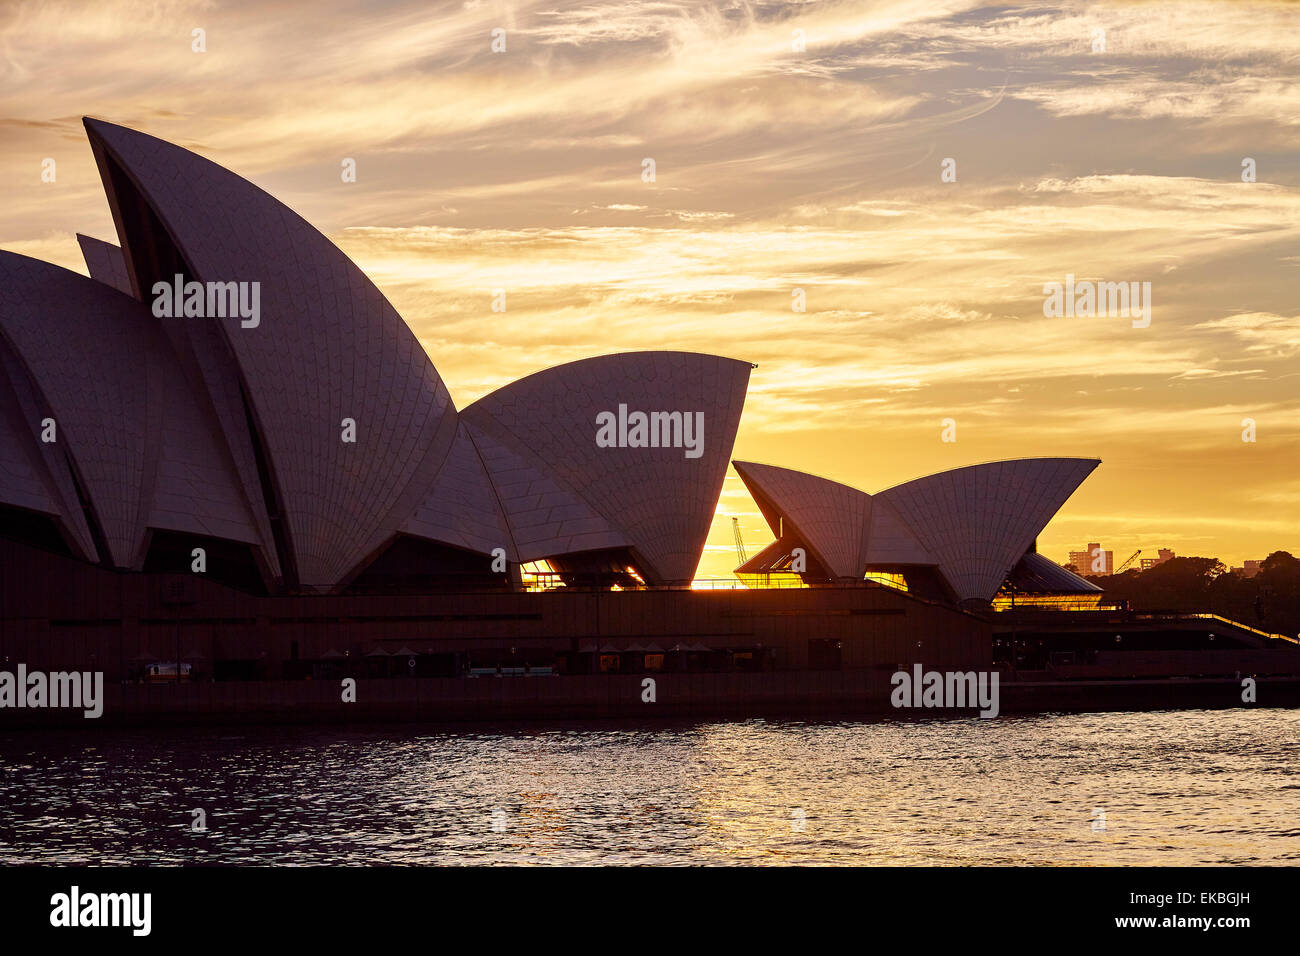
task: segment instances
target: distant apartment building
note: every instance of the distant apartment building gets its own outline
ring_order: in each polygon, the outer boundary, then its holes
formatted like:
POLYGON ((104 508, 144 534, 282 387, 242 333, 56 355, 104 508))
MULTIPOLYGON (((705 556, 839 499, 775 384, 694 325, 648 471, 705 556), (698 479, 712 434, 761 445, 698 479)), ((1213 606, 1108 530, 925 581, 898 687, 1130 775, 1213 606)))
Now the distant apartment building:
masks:
POLYGON ((1145 558, 1141 560, 1141 569, 1145 571, 1160 565, 1175 557, 1175 553, 1170 549, 1162 549, 1158 549, 1158 557, 1154 558, 1145 558))
POLYGON ((1244 560, 1242 568, 1233 568, 1232 570, 1237 572, 1246 578, 1252 578, 1260 572, 1262 564, 1262 559, 1260 560, 1244 560))
POLYGON ((1114 568, 1113 551, 1103 551, 1100 544, 1095 542, 1087 544, 1087 550, 1070 552, 1069 563, 1075 567, 1080 574, 1112 574, 1114 568))

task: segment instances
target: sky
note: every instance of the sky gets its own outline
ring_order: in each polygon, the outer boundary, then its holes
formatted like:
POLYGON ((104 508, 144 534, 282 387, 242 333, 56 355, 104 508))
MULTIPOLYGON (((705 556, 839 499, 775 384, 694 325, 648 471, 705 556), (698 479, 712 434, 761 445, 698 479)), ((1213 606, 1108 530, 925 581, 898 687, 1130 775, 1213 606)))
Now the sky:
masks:
MULTIPOLYGON (((645 348, 717 352, 756 364, 732 458, 796 467, 872 492, 945 468, 1031 455, 1100 457, 1101 464, 1039 536, 1039 550, 1058 561, 1096 540, 1122 560, 1138 548, 1241 561, 1300 545, 1300 5, 1270 2, 980 4, 971 2, 520 2, 54 2, 0 1, 0 247, 85 272, 74 233, 117 241, 80 118, 91 114, 191 148, 261 186, 314 223, 370 276, 416 332, 460 407, 528 372, 591 355, 645 348), (1151 283, 1151 325, 1137 329, 1127 316, 1045 316, 1044 283, 1078 281, 1151 283), (506 290, 506 312, 491 311, 495 289, 506 290), (343 160, 355 160, 356 182, 343 182, 343 160), (54 182, 42 182, 43 160, 55 159, 54 182)), ((773 537, 734 471, 729 472, 698 575, 725 578, 736 564, 729 517, 738 516, 750 555, 773 537)))

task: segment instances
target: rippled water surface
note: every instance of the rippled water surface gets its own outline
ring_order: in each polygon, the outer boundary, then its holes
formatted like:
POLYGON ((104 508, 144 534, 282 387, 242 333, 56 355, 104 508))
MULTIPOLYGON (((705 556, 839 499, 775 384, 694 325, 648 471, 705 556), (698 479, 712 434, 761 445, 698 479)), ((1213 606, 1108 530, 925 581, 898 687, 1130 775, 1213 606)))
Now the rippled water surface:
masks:
POLYGON ((1300 851, 1300 710, 1235 710, 874 723, 723 722, 665 726, 549 727, 507 732, 418 728, 50 732, 0 735, 0 862, 360 864, 666 863, 855 864, 1298 864, 1300 851), (206 811, 207 832, 191 829, 196 807, 206 811))

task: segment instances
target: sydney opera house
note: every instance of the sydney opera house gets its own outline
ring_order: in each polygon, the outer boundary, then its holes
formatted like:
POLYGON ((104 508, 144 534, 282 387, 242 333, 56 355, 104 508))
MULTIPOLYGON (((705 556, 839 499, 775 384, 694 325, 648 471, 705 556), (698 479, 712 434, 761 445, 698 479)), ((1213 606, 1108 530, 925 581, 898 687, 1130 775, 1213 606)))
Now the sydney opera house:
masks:
MULTIPOLYGON (((1021 652, 1060 624, 998 624, 1002 613, 1067 615, 1073 625, 1069 665, 1097 664, 1089 615, 1115 613, 1097 587, 1036 553, 1035 537, 1099 462, 1089 459, 1024 459, 959 468, 872 494, 784 467, 735 462, 776 540, 737 569, 734 590, 691 588, 725 478, 752 368, 745 360, 655 350, 600 356, 537 372, 458 410, 423 346, 374 284, 320 232, 260 188, 192 152, 133 130, 90 119, 84 121, 117 231, 118 245, 80 236, 89 276, 0 251, 0 657, 39 668, 104 670, 123 713, 319 714, 335 704, 340 676, 363 682, 355 713, 436 716, 638 712, 646 703, 643 675, 657 675, 664 712, 833 707, 873 697, 902 664, 971 668, 1027 662, 1021 652), (553 680, 472 680, 490 676, 549 677, 553 680)), ((1134 643, 1185 642, 1190 629, 1127 622, 1134 643)), ((1267 644, 1215 624, 1225 645, 1257 652, 1267 644)), ((1115 622, 1093 621, 1111 643, 1115 622)))

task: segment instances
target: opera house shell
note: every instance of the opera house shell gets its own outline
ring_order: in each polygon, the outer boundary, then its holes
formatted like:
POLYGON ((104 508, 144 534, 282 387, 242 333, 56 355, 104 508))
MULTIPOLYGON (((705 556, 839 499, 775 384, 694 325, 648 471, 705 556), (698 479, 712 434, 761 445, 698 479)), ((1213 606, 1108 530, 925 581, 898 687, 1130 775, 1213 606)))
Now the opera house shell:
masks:
POLYGON ((790 571, 795 548, 804 549, 801 579, 817 582, 896 578, 898 584, 933 598, 980 606, 989 605, 1008 584, 1019 582, 1023 592, 1058 595, 1101 595, 1098 587, 1036 553, 1035 538, 1073 492, 1100 462, 1096 459, 1044 458, 1002 461, 964 467, 913 480, 872 495, 834 481, 785 468, 739 461, 734 465, 776 536, 774 543, 736 570, 743 579, 790 571))
POLYGON ((12 253, 0 253, 0 387, 4 393, 0 496, 9 518, 87 562, 125 570, 187 570, 192 546, 205 546, 211 576, 276 592, 334 592, 367 579, 400 585, 403 577, 485 580, 496 569, 541 561, 572 575, 609 569, 653 585, 687 584, 694 574, 726 470, 751 368, 748 363, 713 356, 669 351, 606 355, 553 368, 509 384, 460 411, 411 329, 369 279, 325 237, 295 213, 252 184, 190 151, 123 127, 88 119, 85 123, 122 245, 79 237, 92 278, 12 253), (593 440, 595 416, 622 406, 702 414, 702 454, 689 458, 680 447, 599 447, 593 440), (259 317, 157 317, 154 286, 170 285, 258 283, 259 317))
MULTIPOLYGON (((103 568, 139 572, 187 572, 196 547, 204 550, 208 579, 264 594, 406 592, 431 585, 521 587, 520 567, 543 565, 563 583, 637 587, 688 585, 694 577, 727 469, 751 369, 748 362, 669 350, 608 355, 551 368, 514 382, 459 410, 416 336, 370 280, 320 232, 260 188, 188 150, 121 126, 89 119, 85 123, 121 245, 79 236, 91 279, 27 257, 0 252, 0 501, 7 533, 103 568), (594 422, 630 408, 696 416, 702 430, 698 455, 672 442, 596 442, 594 422), (257 317, 159 314, 159 294, 191 285, 258 289, 257 317)), ((874 573, 902 575, 919 595, 988 603, 1018 565, 1074 590, 1097 589, 1033 554, 1033 538, 1097 462, 1074 458, 981 464, 914 481, 875 495, 781 467, 736 463, 778 540, 738 572, 748 582, 781 570, 794 547, 805 547, 811 566, 802 584, 861 583, 874 573)))

